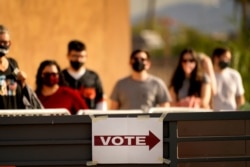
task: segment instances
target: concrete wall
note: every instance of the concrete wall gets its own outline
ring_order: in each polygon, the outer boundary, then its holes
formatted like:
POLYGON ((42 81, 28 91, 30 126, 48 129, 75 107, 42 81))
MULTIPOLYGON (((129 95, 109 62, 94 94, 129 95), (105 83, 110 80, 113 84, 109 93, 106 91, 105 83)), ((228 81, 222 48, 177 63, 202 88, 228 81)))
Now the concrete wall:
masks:
POLYGON ((62 68, 68 66, 66 55, 67 44, 70 39, 80 39, 86 43, 89 57, 88 58, 87 66, 100 74, 106 94, 109 96, 112 88, 116 80, 124 76, 129 72, 128 59, 130 51, 130 34, 129 11, 129 0, 10 0, 0 0, 0 24, 6 25, 10 31, 12 40, 12 45, 9 56, 15 58, 18 62, 21 70, 25 71, 28 75, 28 83, 34 88, 36 71, 41 61, 45 59, 56 59, 62 68))

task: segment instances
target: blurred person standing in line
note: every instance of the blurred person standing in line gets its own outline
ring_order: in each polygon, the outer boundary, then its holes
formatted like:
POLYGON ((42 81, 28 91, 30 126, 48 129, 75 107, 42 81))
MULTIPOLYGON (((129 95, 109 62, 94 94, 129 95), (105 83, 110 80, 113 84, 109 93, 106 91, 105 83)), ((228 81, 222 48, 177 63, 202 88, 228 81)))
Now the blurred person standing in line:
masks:
POLYGON ((147 51, 138 49, 139 50, 135 50, 131 53, 129 63, 132 69, 132 74, 118 81, 113 89, 111 96, 111 109, 141 109, 146 111, 152 107, 169 107, 170 105, 171 98, 167 88, 163 80, 155 76, 149 74, 148 71, 151 65, 150 55, 147 51))
POLYGON ((231 60, 232 56, 230 50, 225 48, 219 47, 214 49, 212 56, 217 86, 217 93, 213 98, 212 103, 213 101, 213 109, 216 110, 236 110, 242 105, 245 103, 244 93, 244 89, 241 76, 239 72, 229 67, 231 60))
POLYGON ((7 57, 7 55, 11 46, 11 43, 9 31, 7 29, 4 25, 0 25, 0 109, 38 109, 43 108, 43 107, 38 99, 36 95, 31 88, 27 85, 26 80, 26 74, 22 71, 19 70, 17 61, 13 58, 7 57))
POLYGON ((81 97, 78 91, 76 91, 71 88, 67 86, 63 76, 60 72, 61 72, 60 68, 56 61, 52 60, 43 60, 45 61, 41 62, 36 75, 36 92, 38 96, 45 109, 46 108, 64 108, 68 110, 72 115, 76 114, 79 110, 88 108, 85 102, 81 97))
POLYGON ((62 71, 66 81, 70 87, 79 91, 82 97, 86 102, 88 106, 89 109, 94 109, 107 110, 107 105, 101 81, 99 75, 95 72, 91 70, 86 68, 85 65, 87 58, 88 57, 86 47, 84 43, 78 40, 73 40, 68 43, 68 50, 67 57, 70 64, 70 66, 62 71))
POLYGON ((170 83, 170 93, 172 97, 173 101, 171 103, 172 106, 181 107, 199 108, 203 108, 207 109, 211 108, 209 102, 210 104, 211 96, 211 86, 209 81, 209 77, 205 74, 204 75, 203 71, 200 66, 200 62, 197 54, 194 50, 190 49, 184 49, 180 54, 178 64, 175 70, 170 83))

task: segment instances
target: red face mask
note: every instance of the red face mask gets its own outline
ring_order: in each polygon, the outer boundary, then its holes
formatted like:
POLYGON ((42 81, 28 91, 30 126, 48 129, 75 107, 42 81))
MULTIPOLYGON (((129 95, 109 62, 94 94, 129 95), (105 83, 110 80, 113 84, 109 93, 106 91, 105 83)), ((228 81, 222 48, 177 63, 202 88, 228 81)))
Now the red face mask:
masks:
POLYGON ((59 78, 58 73, 44 73, 42 78, 43 80, 43 84, 47 86, 52 87, 57 84, 59 83, 59 78))

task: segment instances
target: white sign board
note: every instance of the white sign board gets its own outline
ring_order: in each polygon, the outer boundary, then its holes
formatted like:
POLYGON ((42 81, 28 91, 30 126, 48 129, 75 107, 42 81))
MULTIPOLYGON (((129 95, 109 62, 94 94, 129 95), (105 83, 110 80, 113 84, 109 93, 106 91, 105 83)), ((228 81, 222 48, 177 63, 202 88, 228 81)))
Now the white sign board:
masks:
POLYGON ((92 153, 93 161, 100 164, 113 164, 132 163, 134 164, 141 163, 145 164, 150 163, 162 163, 163 153, 163 125, 162 121, 158 118, 107 118, 105 119, 99 119, 92 122, 92 153))

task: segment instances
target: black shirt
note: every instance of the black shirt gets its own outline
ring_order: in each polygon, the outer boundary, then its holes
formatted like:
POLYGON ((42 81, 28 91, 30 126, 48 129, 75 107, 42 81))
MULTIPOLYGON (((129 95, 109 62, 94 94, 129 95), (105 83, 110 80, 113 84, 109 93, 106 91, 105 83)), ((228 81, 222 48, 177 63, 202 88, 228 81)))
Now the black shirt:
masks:
POLYGON ((13 66, 18 67, 18 66, 15 60, 8 57, 9 65, 6 71, 0 71, 0 109, 23 109, 24 107, 22 100, 22 89, 21 85, 17 82, 16 78, 13 72, 14 71, 13 66))
POLYGON ((103 100, 103 90, 101 82, 99 77, 98 74, 93 71, 86 69, 85 73, 77 80, 72 77, 65 68, 62 72, 65 79, 68 84, 71 88, 79 90, 80 93, 83 98, 86 102, 90 110, 91 109, 95 109, 97 103, 103 100))

